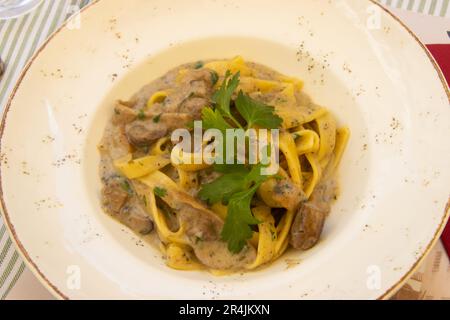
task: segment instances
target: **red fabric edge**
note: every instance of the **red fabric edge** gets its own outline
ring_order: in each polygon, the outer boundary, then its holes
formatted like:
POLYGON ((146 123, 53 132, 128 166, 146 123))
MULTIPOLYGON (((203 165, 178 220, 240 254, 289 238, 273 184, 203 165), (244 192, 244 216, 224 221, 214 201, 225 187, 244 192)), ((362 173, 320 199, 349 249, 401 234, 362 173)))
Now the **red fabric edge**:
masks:
MULTIPOLYGON (((447 86, 450 82, 450 44, 431 44, 426 46, 429 50, 439 65, 447 81, 447 86)), ((449 257, 450 257, 450 221, 444 230, 443 235, 442 233, 441 239, 449 257)))

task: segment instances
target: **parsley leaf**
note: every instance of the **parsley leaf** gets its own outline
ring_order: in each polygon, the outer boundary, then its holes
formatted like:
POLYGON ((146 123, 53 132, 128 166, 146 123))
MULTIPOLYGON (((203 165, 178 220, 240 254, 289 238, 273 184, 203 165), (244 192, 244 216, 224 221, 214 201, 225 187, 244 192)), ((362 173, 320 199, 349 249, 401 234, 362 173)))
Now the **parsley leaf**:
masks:
POLYGON ((244 247, 248 239, 252 237, 253 232, 250 225, 254 225, 260 222, 252 215, 250 207, 251 201, 259 185, 258 184, 247 190, 236 193, 230 198, 228 209, 227 217, 223 228, 221 234, 222 239, 228 242, 228 248, 231 253, 239 253, 244 247))
POLYGON ((217 104, 219 108, 225 115, 231 115, 230 108, 230 103, 232 95, 236 89, 239 84, 240 80, 240 72, 238 72, 231 77, 233 78, 229 79, 231 75, 230 71, 228 70, 225 75, 224 79, 221 86, 215 93, 213 97, 213 101, 217 104))
POLYGON ((198 195, 203 200, 211 204, 219 202, 228 203, 228 211, 224 226, 221 233, 222 239, 228 242, 228 248, 230 252, 237 253, 243 249, 247 240, 251 238, 253 232, 249 225, 259 224, 258 220, 253 217, 250 207, 251 201, 256 191, 263 182, 271 176, 261 175, 262 164, 255 165, 250 169, 243 165, 219 165, 215 164, 214 169, 225 174, 210 183, 203 185, 198 195))
POLYGON ((185 126, 186 126, 187 129, 194 129, 194 120, 191 120, 187 122, 185 126))
POLYGON ((263 128, 271 129, 275 129, 280 127, 283 120, 279 116, 274 113, 274 108, 256 100, 252 99, 248 94, 244 94, 241 89, 235 102, 237 109, 242 116, 247 122, 247 127, 250 128, 255 125, 257 125, 263 128))
POLYGON ((233 116, 231 113, 230 106, 231 99, 234 92, 238 86, 240 81, 240 72, 238 72, 230 78, 231 74, 229 70, 227 70, 223 81, 219 89, 215 93, 212 98, 220 112, 225 116, 232 120, 238 127, 242 127, 239 123, 233 116))
POLYGON ((154 194, 157 196, 162 198, 163 197, 167 195, 167 190, 163 188, 159 187, 155 187, 153 190, 154 194))
POLYGON ((253 166, 250 171, 245 178, 246 180, 247 185, 258 184, 259 184, 267 180, 270 176, 261 174, 261 170, 265 166, 260 163, 258 164, 253 166))
POLYGON ((203 108, 202 111, 202 125, 205 130, 208 129, 212 129, 212 128, 221 130, 221 131, 225 132, 226 129, 230 129, 231 127, 226 121, 218 110, 213 110, 210 108, 203 108))
POLYGON ((211 129, 219 129, 222 133, 222 155, 219 155, 218 150, 216 150, 216 156, 226 159, 226 130, 232 128, 228 122, 224 119, 222 115, 218 110, 219 109, 213 110, 210 108, 202 108, 202 125, 204 130, 211 129))
MULTIPOLYGON (((211 204, 220 202, 228 204, 228 212, 221 235, 223 240, 228 242, 228 248, 230 252, 237 253, 241 251, 252 236, 253 231, 250 226, 259 223, 252 214, 250 206, 253 196, 261 184, 271 176, 261 175, 262 163, 250 167, 243 164, 215 164, 213 170, 222 174, 219 178, 208 184, 204 184, 198 194, 199 198, 211 204)), ((242 125, 233 117, 230 105, 233 94, 240 82, 240 73, 238 72, 232 76, 228 70, 223 81, 213 97, 214 109, 207 107, 202 110, 202 118, 204 130, 214 128, 224 132, 228 129, 233 129, 232 124, 241 129, 242 125)), ((274 108, 251 98, 250 96, 239 91, 237 98, 234 102, 237 110, 247 123, 247 129, 256 126, 269 129, 275 129, 281 127, 282 119, 275 112, 274 108)), ((213 82, 217 81, 217 74, 211 74, 213 82)))
POLYGON ((248 172, 248 168, 243 164, 239 164, 235 163, 233 164, 214 164, 214 171, 225 174, 232 173, 243 173, 247 174, 248 172))
POLYGON ((227 203, 232 195, 237 192, 241 191, 244 186, 246 174, 238 173, 232 173, 223 175, 212 182, 207 184, 203 185, 202 189, 199 191, 198 195, 202 200, 206 201, 211 204, 216 203, 222 201, 227 203))
POLYGON ((224 174, 210 183, 204 184, 198 194, 201 199, 211 204, 216 203, 221 201, 227 203, 232 195, 235 193, 243 191, 249 188, 253 185, 262 183, 269 177, 265 175, 261 175, 261 170, 263 166, 260 164, 254 166, 250 169, 244 165, 236 164, 229 165, 225 164, 215 164, 214 169, 216 171, 224 174))

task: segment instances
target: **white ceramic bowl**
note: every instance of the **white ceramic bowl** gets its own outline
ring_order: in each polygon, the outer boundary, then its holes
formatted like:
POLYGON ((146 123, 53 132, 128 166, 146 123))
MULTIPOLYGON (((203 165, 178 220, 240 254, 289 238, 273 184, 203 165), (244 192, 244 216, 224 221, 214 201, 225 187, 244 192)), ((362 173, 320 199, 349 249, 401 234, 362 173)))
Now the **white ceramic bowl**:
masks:
POLYGON ((53 35, 26 67, 6 107, 1 128, 1 183, 3 212, 12 236, 29 267, 58 298, 276 298, 385 298, 393 293, 417 265, 437 239, 448 217, 450 169, 450 115, 448 87, 431 56, 413 34, 394 17, 369 0, 312 1, 266 0, 231 1, 157 0, 100 0, 81 12, 81 29, 76 18, 53 35), (143 85, 181 63, 210 58, 228 58, 238 54, 304 80, 306 91, 318 102, 331 109, 342 123, 351 127, 352 137, 341 166, 341 196, 333 208, 320 243, 311 250, 303 253, 292 251, 271 266, 256 272, 220 277, 201 272, 181 272, 167 268, 159 253, 103 213, 100 206, 97 144, 112 110, 113 100, 128 97, 143 85))

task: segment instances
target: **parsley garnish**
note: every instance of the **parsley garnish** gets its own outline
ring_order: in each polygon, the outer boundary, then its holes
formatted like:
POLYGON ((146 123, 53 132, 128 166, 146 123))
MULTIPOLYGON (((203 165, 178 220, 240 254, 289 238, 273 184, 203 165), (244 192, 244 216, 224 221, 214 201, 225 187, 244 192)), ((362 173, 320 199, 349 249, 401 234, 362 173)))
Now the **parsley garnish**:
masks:
POLYGON ((248 239, 252 237, 253 232, 250 226, 260 223, 251 213, 250 204, 254 194, 259 187, 259 183, 250 188, 250 189, 236 193, 230 198, 227 216, 224 226, 221 233, 222 239, 228 242, 228 248, 231 253, 239 253, 244 247, 248 239))
POLYGON ((187 122, 185 126, 186 126, 187 129, 194 129, 194 120, 191 120, 187 122))
POLYGON ((240 72, 238 72, 229 79, 232 74, 228 71, 227 71, 224 79, 222 84, 218 90, 217 90, 213 96, 213 100, 216 104, 216 108, 220 111, 222 115, 228 118, 236 125, 241 128, 240 124, 234 117, 231 113, 230 106, 231 99, 234 92, 239 84, 240 72))
POLYGON ((240 164, 234 163, 236 164, 214 164, 214 171, 225 174, 232 173, 248 173, 248 169, 245 164, 240 164))
POLYGON ((202 110, 202 125, 205 130, 215 128, 213 129, 218 129, 224 132, 225 134, 226 129, 230 129, 232 128, 226 121, 223 117, 219 110, 211 110, 213 109, 207 107, 202 110))
POLYGON ((250 209, 250 204, 254 194, 259 187, 270 176, 261 175, 262 164, 258 164, 249 169, 243 165, 215 165, 215 170, 224 173, 222 176, 210 183, 203 185, 198 195, 203 200, 211 204, 219 202, 228 203, 228 213, 221 235, 223 240, 227 241, 229 250, 234 253, 240 252, 244 247, 247 240, 251 238, 252 234, 252 230, 249 225, 257 224, 258 222, 253 216, 250 209))
POLYGON ((219 154, 218 150, 216 150, 216 156, 219 157, 221 156, 226 158, 226 130, 232 128, 228 122, 224 118, 217 108, 215 111, 207 107, 202 109, 202 125, 204 130, 211 129, 219 129, 222 133, 222 155, 219 154))
MULTIPOLYGON (((221 202, 228 205, 228 214, 221 235, 223 240, 227 241, 229 250, 234 253, 240 252, 252 236, 253 231, 251 225, 258 224, 258 220, 253 217, 250 206, 253 196, 261 184, 271 176, 261 175, 262 164, 251 167, 238 164, 214 164, 214 170, 222 174, 219 178, 210 183, 203 185, 198 195, 203 200, 211 204, 221 202)), ((233 75, 227 70, 223 81, 213 97, 214 109, 207 107, 202 110, 203 129, 218 129, 224 133, 228 129, 233 129, 232 125, 241 129, 248 129, 254 126, 269 129, 279 128, 283 120, 276 114, 274 108, 254 99, 240 90, 234 103, 238 112, 246 122, 246 128, 242 127, 241 123, 235 118, 231 111, 232 97, 240 82, 240 72, 233 75)), ((215 76, 211 73, 212 81, 216 81, 215 76)))
POLYGON ((222 201, 227 203, 232 195, 237 192, 241 191, 244 186, 245 178, 247 173, 231 173, 223 175, 212 182, 204 185, 203 186, 198 195, 201 199, 206 201, 211 204, 216 203, 222 201))
POLYGON ((257 125, 263 128, 271 129, 275 129, 280 127, 283 120, 279 116, 274 113, 274 108, 256 100, 252 99, 249 95, 245 94, 240 90, 235 103, 237 109, 241 115, 247 122, 247 127, 250 128, 257 125))
POLYGON ((155 187, 153 190, 154 194, 157 196, 162 198, 163 197, 167 195, 167 190, 163 188, 159 187, 155 187))
MULTIPOLYGON (((242 126, 232 114, 230 106, 233 94, 240 82, 240 73, 238 72, 231 77, 231 73, 227 71, 224 79, 221 85, 212 97, 216 107, 214 113, 210 110, 202 114, 202 119, 206 128, 216 128, 220 130, 231 128, 225 119, 229 119, 236 127, 242 128, 242 126)), ((252 99, 249 95, 244 93, 240 90, 235 101, 235 105, 240 114, 247 122, 247 129, 256 125, 263 128, 270 129, 275 129, 280 127, 283 120, 275 113, 275 109, 271 106, 267 105, 262 102, 252 99)))
POLYGON ((224 174, 210 183, 204 184, 198 194, 201 199, 211 204, 216 203, 221 201, 227 203, 233 194, 250 188, 253 184, 258 184, 266 180, 269 177, 265 175, 261 175, 261 170, 263 166, 261 164, 255 165, 250 169, 243 165, 238 164, 226 165, 227 164, 219 165, 216 164, 213 169, 218 172, 224 173, 224 174))

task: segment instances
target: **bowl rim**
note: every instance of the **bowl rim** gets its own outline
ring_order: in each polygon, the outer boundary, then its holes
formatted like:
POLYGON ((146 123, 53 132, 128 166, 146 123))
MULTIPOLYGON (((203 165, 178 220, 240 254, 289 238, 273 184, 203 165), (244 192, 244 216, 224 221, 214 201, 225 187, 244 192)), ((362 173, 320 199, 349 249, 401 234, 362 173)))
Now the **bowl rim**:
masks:
MULTIPOLYGON (((3 188, 1 170, 0 168, 0 211, 4 217, 4 221, 10 237, 22 259, 28 268, 45 288, 57 299, 70 300, 70 297, 66 295, 54 284, 46 277, 28 253, 20 240, 13 224, 10 218, 3 194, 3 188)), ((398 289, 402 286, 419 267, 422 262, 428 255, 434 246, 439 240, 442 233, 450 217, 450 195, 443 213, 443 216, 432 238, 421 256, 417 258, 414 264, 405 272, 403 276, 382 294, 376 299, 381 300, 388 299, 395 294, 398 289)), ((23 80, 29 69, 40 54, 46 48, 48 44, 57 34, 61 32, 64 28, 74 17, 74 15, 61 24, 43 43, 36 51, 29 60, 21 72, 9 97, 3 111, 0 127, 0 142, 1 142, 5 128, 8 113, 13 100, 23 80)), ((434 58, 425 45, 411 29, 396 15, 377 1, 375 0, 367 0, 381 9, 395 20, 406 30, 425 52, 443 85, 445 91, 450 104, 450 91, 445 76, 434 58)), ((102 0, 95 0, 80 9, 78 15, 96 5, 102 0)))

